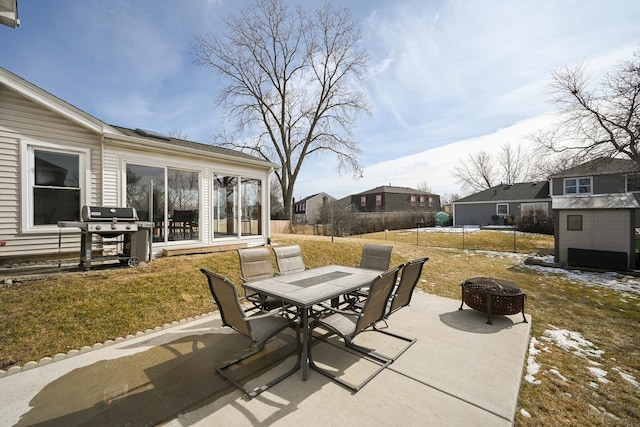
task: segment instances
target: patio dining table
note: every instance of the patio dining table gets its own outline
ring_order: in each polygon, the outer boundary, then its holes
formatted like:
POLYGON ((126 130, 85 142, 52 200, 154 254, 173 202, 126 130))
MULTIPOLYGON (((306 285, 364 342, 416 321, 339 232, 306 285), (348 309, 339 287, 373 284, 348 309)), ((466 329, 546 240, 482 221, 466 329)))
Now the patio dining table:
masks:
POLYGON ((308 346, 310 341, 309 318, 309 312, 314 305, 330 300, 370 284, 381 272, 377 270, 336 265, 329 265, 304 271, 251 282, 244 282, 243 287, 247 290, 279 299, 285 303, 298 307, 302 318, 303 340, 302 351, 302 359, 303 379, 307 380, 309 363, 308 356, 308 346))

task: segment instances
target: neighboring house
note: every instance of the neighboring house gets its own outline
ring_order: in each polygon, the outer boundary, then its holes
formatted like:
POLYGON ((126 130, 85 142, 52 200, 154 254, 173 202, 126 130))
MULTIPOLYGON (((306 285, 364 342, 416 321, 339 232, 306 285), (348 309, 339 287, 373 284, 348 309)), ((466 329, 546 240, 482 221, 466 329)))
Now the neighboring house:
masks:
POLYGON ((439 212, 441 208, 440 196, 438 195, 406 187, 386 186, 381 186, 367 191, 349 196, 341 200, 341 204, 345 206, 350 205, 354 212, 367 213, 380 212, 384 212, 388 213, 393 212, 439 212))
POLYGON ((328 219, 328 214, 327 210, 331 204, 336 199, 326 193, 322 192, 317 194, 312 195, 293 203, 292 224, 316 224, 323 223, 323 215, 327 216, 324 220, 328 219))
POLYGON ((0 252, 0 262, 13 258, 52 255, 79 251, 79 228, 57 228, 57 221, 79 221, 83 206, 134 206, 141 220, 153 222, 153 254, 158 255, 170 249, 218 250, 222 247, 267 244, 269 236, 269 175, 278 165, 240 152, 169 137, 149 131, 128 129, 107 124, 0 67, 0 239, 7 242, 0 252), (181 231, 176 233, 176 219, 182 217, 181 231), (188 222, 188 232, 183 227, 188 222))
POLYGON ((555 257, 557 262, 573 266, 579 266, 623 270, 636 268, 635 243, 635 230, 638 225, 640 186, 640 167, 633 160, 600 158, 566 170, 550 177, 555 221, 555 257))
POLYGON ((551 207, 551 200, 548 181, 544 181, 508 184, 502 184, 457 200, 453 204, 453 220, 454 226, 473 225, 502 225, 509 224, 515 218, 532 211, 542 211, 549 214, 551 207))

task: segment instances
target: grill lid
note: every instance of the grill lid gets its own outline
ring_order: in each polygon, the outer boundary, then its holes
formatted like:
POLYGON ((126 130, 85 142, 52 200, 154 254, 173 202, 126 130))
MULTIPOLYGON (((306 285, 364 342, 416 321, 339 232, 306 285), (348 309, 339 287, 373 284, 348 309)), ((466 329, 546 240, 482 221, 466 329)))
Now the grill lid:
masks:
POLYGON ((131 207, 107 207, 83 206, 82 211, 82 220, 87 222, 104 221, 110 221, 114 222, 121 221, 138 221, 138 216, 135 208, 131 207))

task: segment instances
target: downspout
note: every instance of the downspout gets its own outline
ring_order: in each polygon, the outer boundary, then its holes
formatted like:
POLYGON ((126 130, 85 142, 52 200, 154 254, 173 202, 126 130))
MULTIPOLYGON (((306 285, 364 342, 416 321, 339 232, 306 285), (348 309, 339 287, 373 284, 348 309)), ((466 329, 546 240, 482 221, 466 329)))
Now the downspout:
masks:
POLYGON ((105 205, 105 200, 104 196, 105 190, 105 158, 104 160, 105 154, 105 144, 104 127, 100 135, 101 158, 101 194, 100 205, 103 206, 105 205))
POLYGON ((268 172, 266 181, 267 185, 267 191, 264 193, 267 195, 266 200, 266 207, 267 205, 266 214, 266 227, 267 245, 271 245, 271 231, 270 214, 271 210, 270 203, 270 198, 271 200, 270 193, 271 189, 270 182, 270 177, 274 170, 273 168, 270 168, 268 172))

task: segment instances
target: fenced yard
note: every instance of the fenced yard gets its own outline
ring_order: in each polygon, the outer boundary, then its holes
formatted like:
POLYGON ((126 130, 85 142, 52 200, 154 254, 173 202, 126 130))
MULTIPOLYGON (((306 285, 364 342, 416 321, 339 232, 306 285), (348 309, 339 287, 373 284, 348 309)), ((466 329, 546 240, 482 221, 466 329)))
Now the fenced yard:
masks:
MULTIPOLYGON (((273 245, 301 244, 306 264, 313 267, 329 264, 357 265, 363 244, 371 242, 393 244, 392 265, 425 256, 429 257, 419 285, 421 291, 460 300, 460 282, 472 276, 493 276, 514 282, 527 294, 526 313, 532 315, 532 336, 519 397, 517 425, 637 425, 640 421, 640 327, 640 281, 634 277, 610 273, 582 273, 525 265, 525 255, 541 247, 552 248, 554 239, 550 236, 516 234, 516 252, 513 251, 513 234, 497 231, 465 234, 465 250, 461 246, 462 236, 450 233, 418 232, 414 230, 375 233, 364 238, 336 238, 302 235, 273 235, 273 245)), ((211 254, 161 258, 138 268, 51 275, 37 279, 0 285, 0 370, 13 366, 124 336, 182 319, 210 312, 214 309, 204 276, 197 269, 204 267, 226 276, 240 284, 238 256, 234 251, 211 254)))

